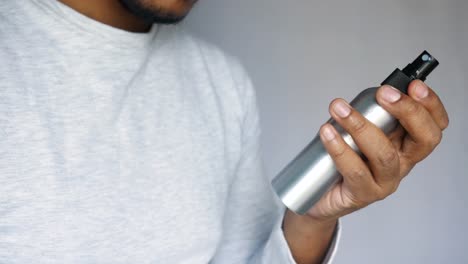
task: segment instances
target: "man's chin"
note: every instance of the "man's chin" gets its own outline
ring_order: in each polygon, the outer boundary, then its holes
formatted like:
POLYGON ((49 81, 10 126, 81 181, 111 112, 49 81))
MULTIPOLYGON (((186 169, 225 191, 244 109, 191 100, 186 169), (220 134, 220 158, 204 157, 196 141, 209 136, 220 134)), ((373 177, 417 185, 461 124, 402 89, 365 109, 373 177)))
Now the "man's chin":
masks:
POLYGON ((168 24, 176 24, 183 20, 191 9, 193 5, 198 1, 196 0, 173 0, 175 1, 179 1, 179 3, 174 3, 173 8, 163 7, 162 3, 158 4, 158 0, 145 1, 143 0, 119 0, 122 4, 127 9, 132 13, 137 16, 149 23, 168 24))
POLYGON ((152 23, 161 24, 176 24, 182 21, 186 16, 186 14, 182 16, 154 16, 149 20, 145 20, 152 23))

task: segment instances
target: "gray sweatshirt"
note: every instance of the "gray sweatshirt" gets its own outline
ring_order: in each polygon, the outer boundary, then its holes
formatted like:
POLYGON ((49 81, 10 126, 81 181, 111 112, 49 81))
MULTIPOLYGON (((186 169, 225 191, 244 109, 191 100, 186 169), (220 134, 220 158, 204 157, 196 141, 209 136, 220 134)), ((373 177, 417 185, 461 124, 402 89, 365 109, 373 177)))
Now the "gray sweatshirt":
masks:
MULTIPOLYGON (((294 263, 281 228, 284 208, 272 192, 268 178, 263 174, 259 146, 260 129, 254 90, 248 77, 237 61, 211 45, 189 35, 179 26, 154 25, 149 33, 132 33, 107 26, 84 16, 54 0, 0 1, 0 263, 279 263, 294 263)), ((328 256, 333 255, 335 248, 333 244, 328 256)))

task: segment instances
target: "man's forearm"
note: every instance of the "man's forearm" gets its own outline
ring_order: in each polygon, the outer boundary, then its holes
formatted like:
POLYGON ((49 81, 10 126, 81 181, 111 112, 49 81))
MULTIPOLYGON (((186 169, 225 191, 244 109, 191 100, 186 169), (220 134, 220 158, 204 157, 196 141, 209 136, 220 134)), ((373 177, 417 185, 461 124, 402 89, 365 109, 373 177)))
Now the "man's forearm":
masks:
POLYGON ((337 222, 336 220, 323 222, 316 221, 308 216, 301 216, 294 213, 287 209, 283 224, 283 231, 295 261, 299 264, 310 264, 321 263, 323 260, 331 242, 332 238, 337 222))

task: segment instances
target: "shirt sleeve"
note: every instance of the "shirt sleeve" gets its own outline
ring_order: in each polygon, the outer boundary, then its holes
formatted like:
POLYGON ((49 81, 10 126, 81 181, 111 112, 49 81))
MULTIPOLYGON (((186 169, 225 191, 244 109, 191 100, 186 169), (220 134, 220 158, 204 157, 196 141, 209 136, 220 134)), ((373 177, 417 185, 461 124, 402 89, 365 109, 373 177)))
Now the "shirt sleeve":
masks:
MULTIPOLYGON (((240 160, 237 165, 235 176, 231 186, 224 218, 223 234, 222 241, 211 263, 216 264, 236 263, 263 264, 296 264, 283 233, 282 226, 285 210, 284 206, 274 193, 269 179, 264 172, 260 146, 260 126, 255 93, 250 81, 245 73, 243 83, 245 90, 243 100, 245 112, 243 120, 242 150, 240 160)), ((331 263, 336 252, 342 225, 338 223, 334 236, 323 263, 331 263)))

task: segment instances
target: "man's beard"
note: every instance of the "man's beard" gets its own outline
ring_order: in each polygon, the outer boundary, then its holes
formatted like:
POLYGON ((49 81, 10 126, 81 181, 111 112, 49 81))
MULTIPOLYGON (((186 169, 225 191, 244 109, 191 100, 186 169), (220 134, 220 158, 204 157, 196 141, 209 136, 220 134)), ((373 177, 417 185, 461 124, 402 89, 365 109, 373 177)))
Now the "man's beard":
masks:
MULTIPOLYGON (((139 17, 143 19, 148 23, 169 24, 176 24, 184 19, 187 14, 186 13, 181 15, 173 13, 162 8, 157 6, 151 6, 145 5, 143 0, 119 0, 123 6, 127 8, 130 12, 139 17)), ((184 1, 191 1, 189 0, 181 0, 184 1)))

